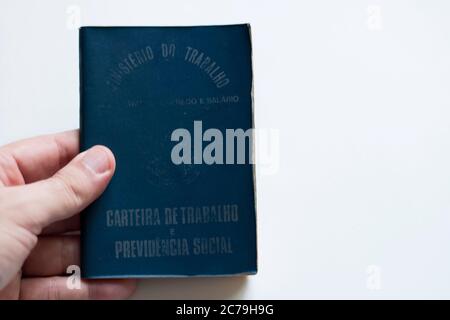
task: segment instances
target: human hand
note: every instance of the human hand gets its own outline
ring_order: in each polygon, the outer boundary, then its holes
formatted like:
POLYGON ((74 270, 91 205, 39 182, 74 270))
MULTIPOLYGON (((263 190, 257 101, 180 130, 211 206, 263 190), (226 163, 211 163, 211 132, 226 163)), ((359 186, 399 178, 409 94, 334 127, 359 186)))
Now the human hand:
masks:
POLYGON ((53 135, 42 136, 13 143, 0 148, 0 299, 111 299, 128 297, 135 289, 135 280, 98 280, 82 281, 81 289, 69 289, 67 285, 66 268, 70 265, 79 265, 80 246, 79 235, 66 235, 67 232, 79 230, 80 222, 78 213, 94 200, 104 191, 115 170, 115 161, 112 153, 107 147, 97 146, 79 154, 79 138, 78 129, 53 135))

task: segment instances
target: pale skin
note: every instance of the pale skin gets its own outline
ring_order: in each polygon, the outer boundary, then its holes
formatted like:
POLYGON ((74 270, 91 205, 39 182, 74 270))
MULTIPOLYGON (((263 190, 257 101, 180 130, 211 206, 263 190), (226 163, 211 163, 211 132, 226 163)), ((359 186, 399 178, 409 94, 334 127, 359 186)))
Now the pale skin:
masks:
POLYGON ((82 280, 81 289, 68 289, 66 268, 71 265, 80 265, 80 240, 75 231, 80 227, 80 212, 100 195, 104 191, 115 171, 115 160, 111 151, 103 146, 96 146, 79 154, 79 138, 78 130, 66 132, 23 140, 0 147, 0 299, 121 299, 129 297, 135 289, 136 284, 134 280, 82 280))

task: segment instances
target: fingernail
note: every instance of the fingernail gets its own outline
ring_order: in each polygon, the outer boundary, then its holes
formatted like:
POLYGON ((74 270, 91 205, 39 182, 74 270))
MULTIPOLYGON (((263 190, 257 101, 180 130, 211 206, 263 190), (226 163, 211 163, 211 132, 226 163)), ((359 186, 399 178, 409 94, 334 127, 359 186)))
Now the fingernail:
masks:
POLYGON ((86 153, 82 159, 82 161, 86 167, 95 173, 100 174, 105 172, 110 169, 110 163, 109 158, 106 152, 103 148, 99 147, 94 147, 89 149, 86 153))

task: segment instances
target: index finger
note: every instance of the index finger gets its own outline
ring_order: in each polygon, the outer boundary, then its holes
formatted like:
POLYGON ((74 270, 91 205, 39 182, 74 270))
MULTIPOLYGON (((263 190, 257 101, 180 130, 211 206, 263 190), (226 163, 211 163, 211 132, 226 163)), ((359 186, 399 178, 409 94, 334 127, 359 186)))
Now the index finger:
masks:
MULTIPOLYGON (((24 182, 29 183, 48 178, 64 166, 79 153, 79 129, 53 134, 40 136, 22 140, 0 147, 0 158, 7 159, 6 165, 11 166, 16 165, 22 175, 24 182)), ((0 166, 3 164, 0 161, 0 166)))

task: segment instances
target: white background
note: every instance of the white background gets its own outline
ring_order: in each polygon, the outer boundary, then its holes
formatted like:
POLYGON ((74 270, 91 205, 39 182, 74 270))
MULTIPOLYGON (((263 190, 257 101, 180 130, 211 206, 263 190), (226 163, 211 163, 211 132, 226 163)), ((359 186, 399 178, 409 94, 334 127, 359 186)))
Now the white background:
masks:
POLYGON ((79 115, 78 78, 78 11, 83 25, 179 25, 251 23, 253 36, 255 87, 255 119, 257 127, 278 129, 280 140, 279 148, 273 147, 280 163, 275 174, 268 175, 259 168, 257 180, 259 256, 259 274, 248 278, 192 279, 159 279, 142 281, 134 297, 143 298, 450 298, 450 1, 401 1, 397 0, 313 1, 185 1, 75 1, 34 1, 0 0, 0 144, 26 137, 78 127, 79 115))

